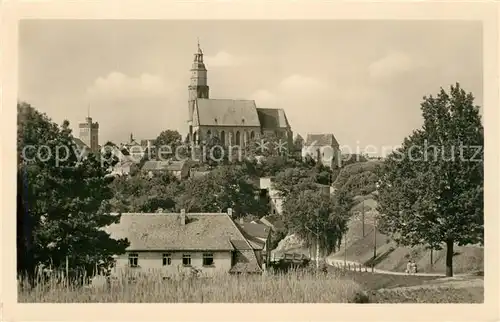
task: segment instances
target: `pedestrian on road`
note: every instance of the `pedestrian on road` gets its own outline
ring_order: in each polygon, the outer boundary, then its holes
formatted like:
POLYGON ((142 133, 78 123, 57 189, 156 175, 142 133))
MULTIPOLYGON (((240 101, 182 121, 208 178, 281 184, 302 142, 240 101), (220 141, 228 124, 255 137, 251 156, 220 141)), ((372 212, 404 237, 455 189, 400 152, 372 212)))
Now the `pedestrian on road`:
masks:
POLYGON ((412 262, 412 274, 416 274, 417 272, 417 265, 413 260, 412 262))
POLYGON ((410 259, 407 264, 405 272, 406 274, 410 274, 411 272, 412 267, 412 263, 410 259))

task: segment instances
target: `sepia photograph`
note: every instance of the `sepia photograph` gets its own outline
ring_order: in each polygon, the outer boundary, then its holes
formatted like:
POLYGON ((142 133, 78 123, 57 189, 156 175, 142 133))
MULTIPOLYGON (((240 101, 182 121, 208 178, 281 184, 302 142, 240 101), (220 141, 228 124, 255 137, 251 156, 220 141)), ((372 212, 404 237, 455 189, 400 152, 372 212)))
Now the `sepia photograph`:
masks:
POLYGON ((471 20, 322 20, 20 19, 18 28, 17 155, 16 245, 17 302, 22 303, 436 303, 484 303, 485 242, 484 160, 483 22, 471 20))

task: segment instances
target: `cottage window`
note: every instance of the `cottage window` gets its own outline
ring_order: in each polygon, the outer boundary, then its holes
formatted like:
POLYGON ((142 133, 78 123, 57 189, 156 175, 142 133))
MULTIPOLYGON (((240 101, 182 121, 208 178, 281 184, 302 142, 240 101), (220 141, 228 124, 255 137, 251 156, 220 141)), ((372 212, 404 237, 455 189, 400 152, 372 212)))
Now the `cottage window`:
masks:
POLYGON ((163 266, 171 265, 171 254, 169 253, 164 253, 163 256, 163 266))
POLYGON ((130 253, 129 256, 129 266, 132 267, 138 267, 138 254, 136 253, 130 253))
POLYGON ((203 266, 209 266, 213 265, 214 261, 213 253, 204 253, 203 256, 203 266))
POLYGON ((182 257, 183 265, 186 266, 191 266, 191 255, 189 254, 183 254, 183 259, 182 257))

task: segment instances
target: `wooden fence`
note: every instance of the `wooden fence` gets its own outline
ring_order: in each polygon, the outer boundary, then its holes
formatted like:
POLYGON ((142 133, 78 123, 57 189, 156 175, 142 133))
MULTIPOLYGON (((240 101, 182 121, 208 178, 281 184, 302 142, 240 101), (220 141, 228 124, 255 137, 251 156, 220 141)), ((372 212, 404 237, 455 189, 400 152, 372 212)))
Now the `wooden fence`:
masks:
POLYGON ((361 272, 372 272, 374 271, 374 267, 373 266, 371 267, 365 266, 361 264, 351 263, 333 262, 332 265, 333 266, 340 269, 352 271, 361 272))
POLYGON ((277 256, 273 253, 272 256, 270 260, 272 262, 277 262, 282 261, 294 263, 299 264, 309 260, 309 258, 303 254, 293 253, 285 253, 277 256))

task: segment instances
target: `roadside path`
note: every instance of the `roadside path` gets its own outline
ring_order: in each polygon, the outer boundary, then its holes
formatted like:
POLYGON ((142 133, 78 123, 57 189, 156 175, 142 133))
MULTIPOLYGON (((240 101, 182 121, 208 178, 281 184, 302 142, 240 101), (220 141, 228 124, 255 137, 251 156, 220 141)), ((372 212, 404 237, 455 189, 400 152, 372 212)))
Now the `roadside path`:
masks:
MULTIPOLYGON (((344 260, 340 259, 336 259, 331 257, 326 257, 325 261, 326 259, 327 264, 336 267, 343 266, 344 264, 344 260)), ((373 272, 373 273, 393 275, 409 275, 404 272, 400 272, 392 271, 382 270, 375 268, 373 272)), ((415 273, 414 276, 428 276, 441 277, 445 277, 445 274, 431 273, 415 273)), ((360 263, 352 261, 346 261, 346 264, 358 267, 361 265, 363 267, 362 271, 364 271, 365 266, 364 266, 360 263)), ((469 274, 457 274, 453 276, 466 276, 469 274)), ((371 267, 368 267, 368 272, 372 272, 371 267)))

